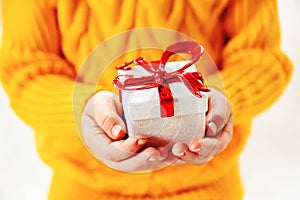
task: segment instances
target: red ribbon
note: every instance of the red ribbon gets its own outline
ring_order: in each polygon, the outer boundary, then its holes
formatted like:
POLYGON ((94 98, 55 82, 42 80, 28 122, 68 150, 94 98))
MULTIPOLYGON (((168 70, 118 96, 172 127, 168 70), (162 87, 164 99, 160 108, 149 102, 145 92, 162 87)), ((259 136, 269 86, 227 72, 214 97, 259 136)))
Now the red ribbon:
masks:
POLYGON ((123 66, 118 66, 117 69, 125 70, 129 70, 132 68, 128 65, 134 64, 139 65, 145 69, 150 74, 146 76, 135 76, 126 74, 117 76, 113 81, 114 85, 119 89, 124 90, 142 90, 157 87, 159 93, 161 109, 161 117, 167 117, 174 116, 174 112, 173 97, 171 91, 169 87, 169 83, 178 82, 182 81, 192 94, 199 98, 202 98, 201 91, 206 92, 211 91, 206 87, 204 85, 204 80, 200 72, 189 72, 183 71, 192 65, 200 58, 203 53, 203 48, 198 43, 191 41, 183 41, 170 45, 163 53, 160 61, 147 62, 146 60, 140 57, 130 62, 126 62, 123 66), (165 69, 165 65, 170 57, 171 56, 177 53, 183 53, 190 54, 192 57, 189 62, 179 69, 168 73, 165 69))

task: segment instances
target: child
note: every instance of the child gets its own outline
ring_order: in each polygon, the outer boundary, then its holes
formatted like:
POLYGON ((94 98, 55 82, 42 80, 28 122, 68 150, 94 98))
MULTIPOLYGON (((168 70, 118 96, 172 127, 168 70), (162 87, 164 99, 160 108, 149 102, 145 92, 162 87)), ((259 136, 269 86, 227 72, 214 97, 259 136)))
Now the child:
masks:
MULTIPOLYGON (((80 0, 71 2, 66 0, 38 1, 20 1, 2 0, 3 16, 3 36, 1 54, 1 80, 10 98, 12 109, 36 131, 37 149, 42 159, 53 168, 54 174, 49 199, 208 199, 241 199, 243 194, 238 167, 238 157, 250 132, 251 122, 254 116, 268 107, 279 97, 290 79, 291 71, 291 64, 288 59, 281 51, 279 45, 279 29, 276 2, 272 0, 260 1, 237 0, 205 1, 192 0, 188 1, 110 1, 80 0), (79 139, 74 121, 73 108, 76 116, 85 108, 83 115, 88 112, 90 99, 109 102, 113 100, 106 90, 113 89, 108 84, 113 77, 105 77, 106 81, 99 85, 100 92, 93 95, 94 89, 85 79, 78 85, 80 93, 73 103, 73 90, 74 82, 81 64, 94 47, 113 35, 134 28, 149 27, 152 26, 171 29, 184 33, 202 44, 210 54, 218 66, 224 82, 226 97, 213 88, 211 93, 218 97, 211 97, 211 101, 216 103, 219 98, 227 107, 226 112, 219 113, 218 109, 209 111, 211 116, 220 115, 223 123, 213 121, 216 126, 212 125, 208 131, 214 142, 222 142, 222 146, 205 153, 205 159, 199 159, 198 153, 200 145, 196 142, 195 147, 185 152, 180 144, 173 148, 173 152, 180 161, 188 163, 168 167, 153 172, 138 174, 126 173, 114 170, 99 161, 89 154, 79 139), (224 135, 231 136, 225 139, 219 138, 224 135), (235 122, 231 127, 231 115, 235 122)), ((165 156, 152 149, 147 158, 140 158, 148 164, 140 166, 131 161, 129 165, 111 166, 123 171, 149 170, 149 159, 159 164, 165 156)), ((108 125, 104 123, 98 124, 111 139, 122 139, 124 128, 122 122, 115 123, 116 118, 110 118, 108 125)), ((138 138, 138 142, 130 137, 122 145, 123 149, 135 147, 129 151, 134 153, 139 147, 130 144, 144 145, 144 138, 138 138)), ((118 155, 111 160, 122 160, 128 156, 110 153, 104 156, 118 155)), ((105 116, 103 104, 100 111, 105 116)), ((116 50, 120 46, 116 43, 116 50)), ((105 152, 101 148, 99 152, 105 152)))

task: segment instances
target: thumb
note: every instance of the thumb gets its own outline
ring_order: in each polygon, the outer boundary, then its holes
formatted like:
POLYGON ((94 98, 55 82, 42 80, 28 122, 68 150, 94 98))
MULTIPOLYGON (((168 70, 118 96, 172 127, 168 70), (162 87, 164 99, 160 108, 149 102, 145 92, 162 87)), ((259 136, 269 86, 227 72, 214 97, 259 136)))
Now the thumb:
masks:
POLYGON ((110 113, 106 112, 108 113, 102 113, 103 117, 103 120, 100 119, 99 125, 107 135, 108 136, 112 139, 118 140, 123 138, 125 136, 126 132, 126 127, 124 123, 120 117, 115 114, 110 113))
POLYGON ((228 101, 225 96, 222 93, 215 89, 211 89, 211 94, 209 97, 209 109, 207 115, 207 121, 206 125, 207 129, 207 135, 210 137, 216 137, 218 134, 224 127, 228 122, 231 115, 231 108, 228 101))
POLYGON ((122 107, 116 95, 110 92, 106 91, 102 91, 95 94, 95 95, 92 101, 93 101, 94 113, 95 119, 100 128, 106 133, 106 135, 112 139, 118 140, 124 137, 126 133, 126 127, 124 122, 120 116, 122 116, 122 107))

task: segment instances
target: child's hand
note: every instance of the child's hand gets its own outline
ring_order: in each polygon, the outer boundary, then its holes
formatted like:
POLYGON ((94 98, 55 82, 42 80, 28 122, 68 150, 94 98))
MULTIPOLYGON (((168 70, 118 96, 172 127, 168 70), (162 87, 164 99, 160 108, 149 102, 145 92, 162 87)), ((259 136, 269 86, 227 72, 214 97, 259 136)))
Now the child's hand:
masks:
POLYGON ((111 167, 120 171, 131 172, 143 170, 153 170, 163 165, 166 165, 168 154, 167 150, 160 148, 156 148, 150 147, 145 149, 138 153, 137 152, 144 146, 148 139, 140 135, 141 136, 130 137, 126 138, 126 128, 125 124, 120 116, 122 116, 122 107, 117 98, 119 98, 111 92, 105 91, 97 92, 92 98, 90 98, 83 112, 82 119, 82 129, 84 142, 96 158, 111 167))
POLYGON ((209 161, 216 155, 224 150, 232 139, 233 123, 232 115, 232 111, 228 101, 226 97, 222 93, 217 90, 212 88, 211 90, 211 94, 209 98, 209 109, 207 115, 206 131, 206 135, 203 139, 195 140, 188 146, 188 145, 181 143, 176 143, 173 147, 172 151, 174 155, 180 157, 181 163, 199 164, 203 164, 209 161))

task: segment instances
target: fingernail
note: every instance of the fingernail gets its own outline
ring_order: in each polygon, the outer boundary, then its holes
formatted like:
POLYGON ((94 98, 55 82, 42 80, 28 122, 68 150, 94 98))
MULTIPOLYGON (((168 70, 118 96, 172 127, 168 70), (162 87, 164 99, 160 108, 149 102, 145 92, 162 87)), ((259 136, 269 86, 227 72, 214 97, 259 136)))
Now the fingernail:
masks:
POLYGON ((148 160, 149 162, 160 161, 164 160, 165 158, 161 156, 160 156, 156 158, 154 157, 150 157, 148 160))
POLYGON ((141 138, 143 139, 138 139, 137 141, 137 145, 140 146, 141 146, 147 143, 147 139, 145 138, 141 138))
POLYGON ((152 157, 151 157, 147 160, 150 162, 156 161, 156 159, 152 157))
POLYGON ((197 152, 201 150, 202 143, 202 139, 201 141, 198 141, 196 145, 195 142, 191 144, 190 148, 189 149, 194 152, 197 152))
POLYGON ((160 161, 165 159, 165 157, 161 156, 158 158, 160 161))
POLYGON ((194 144, 193 143, 190 147, 190 150, 195 152, 200 151, 200 147, 198 147, 194 144))
POLYGON ((181 157, 185 155, 185 153, 183 152, 179 152, 181 153, 177 153, 176 156, 181 157))
POLYGON ((208 125, 210 130, 213 135, 213 136, 217 134, 217 125, 213 122, 209 122, 209 124, 208 125))
POLYGON ((117 124, 118 125, 115 125, 112 129, 112 134, 114 137, 118 137, 121 131, 122 131, 122 127, 121 126, 117 124))
POLYGON ((189 149, 194 152, 198 152, 202 149, 200 147, 198 148, 194 148, 192 149, 193 148, 189 149))
POLYGON ((175 162, 175 165, 180 165, 185 164, 185 161, 183 161, 179 159, 175 162))

